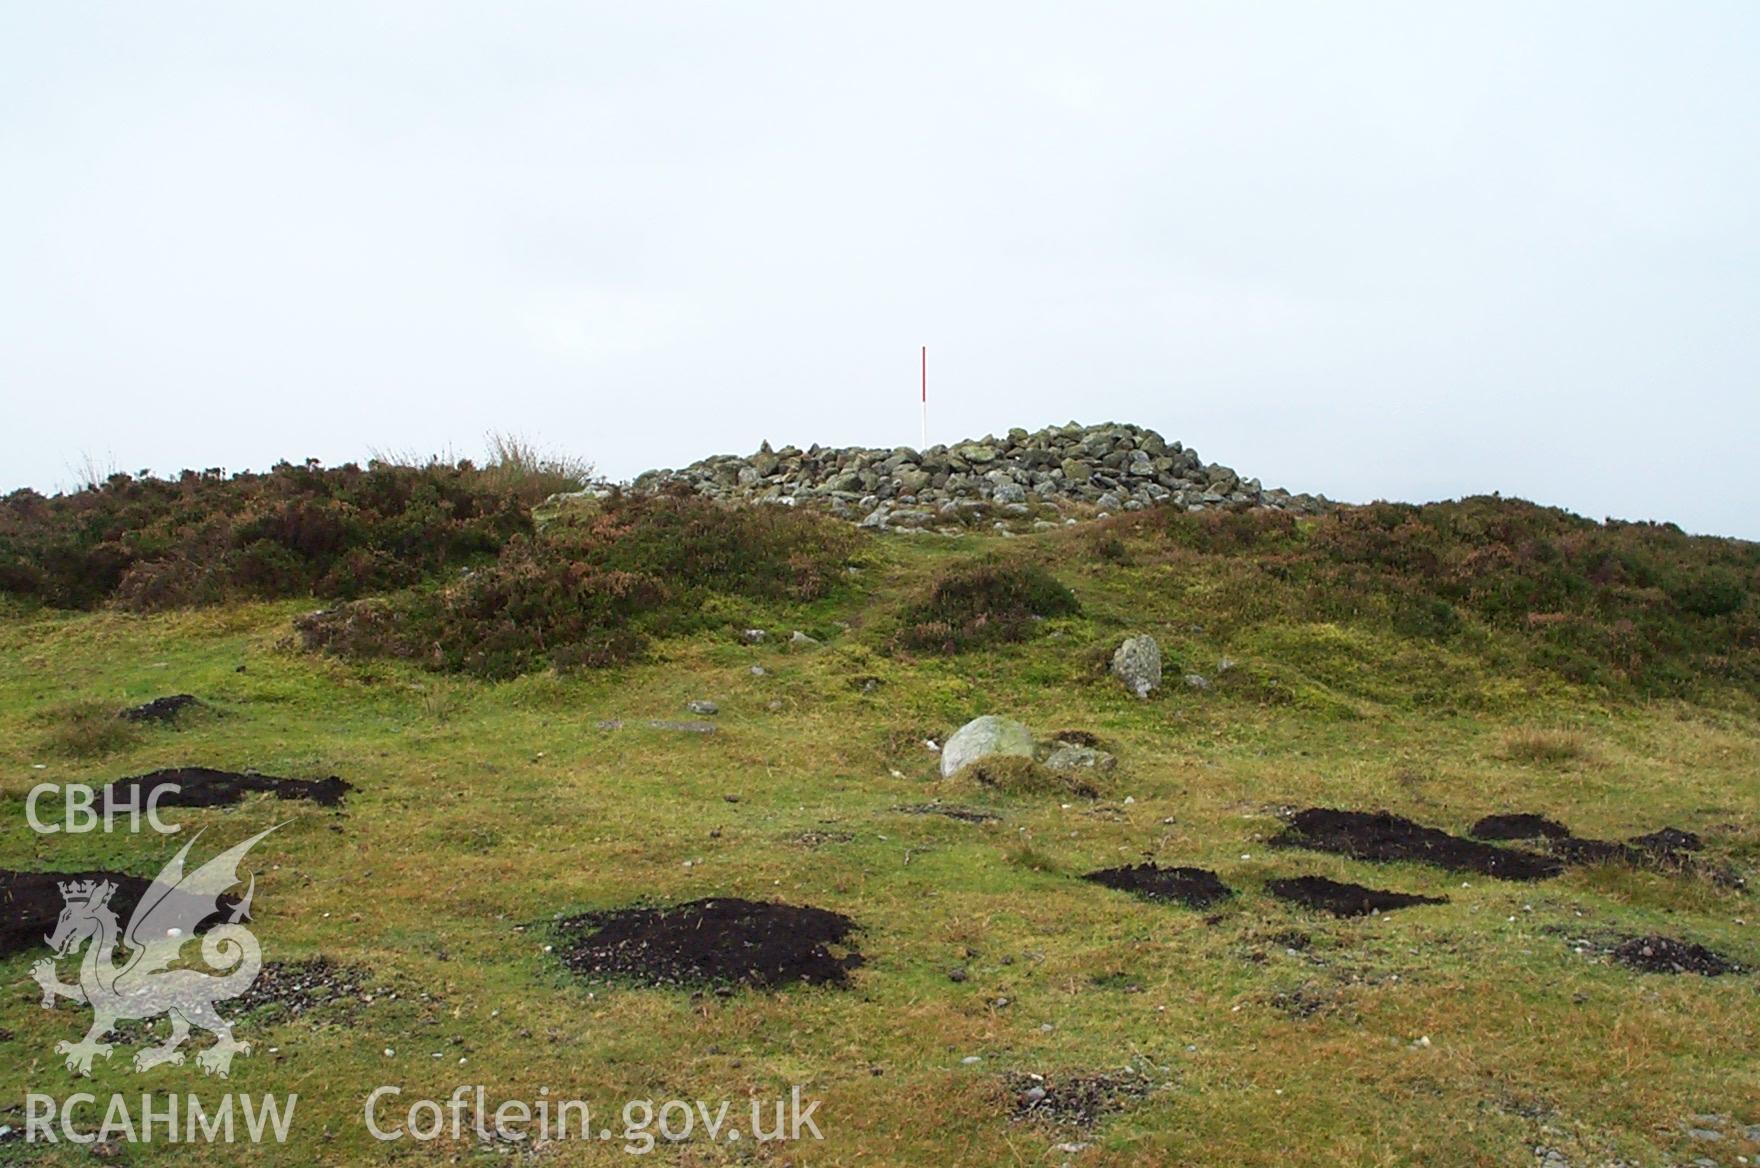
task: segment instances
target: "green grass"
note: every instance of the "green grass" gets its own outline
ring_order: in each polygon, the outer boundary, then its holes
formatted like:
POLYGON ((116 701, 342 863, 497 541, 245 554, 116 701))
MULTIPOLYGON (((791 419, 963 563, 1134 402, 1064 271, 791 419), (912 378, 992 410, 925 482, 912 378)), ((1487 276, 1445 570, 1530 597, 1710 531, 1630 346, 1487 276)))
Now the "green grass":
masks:
POLYGON ((117 708, 98 701, 76 700, 47 707, 37 713, 35 721, 42 729, 40 744, 45 754, 74 759, 93 759, 116 753, 137 744, 143 735, 140 726, 118 717, 117 708))
MULTIPOLYGON (((1530 886, 1267 848, 1281 806, 1387 808, 1459 832, 1487 811, 1537 810, 1590 835, 1619 838, 1671 824, 1703 833, 1714 858, 1751 869, 1760 858, 1760 706, 1738 686, 1665 701, 1573 684, 1527 654, 1522 631, 1474 621, 1447 638, 1402 634, 1382 620, 1305 610, 1296 598, 1126 530, 1119 555, 1078 554, 1082 534, 874 540, 850 585, 808 604, 755 597, 708 630, 658 642, 639 665, 491 683, 394 660, 348 662, 295 649, 290 623, 311 601, 258 603, 161 614, 17 612, 0 623, 0 867, 159 869, 183 838, 32 834, 21 801, 34 782, 93 781, 190 762, 307 777, 338 773, 358 787, 341 814, 275 801, 177 813, 217 848, 285 819, 255 855, 258 935, 270 960, 322 955, 367 967, 388 992, 369 1006, 238 1026, 255 1047, 224 1086, 188 1066, 132 1075, 123 1053, 76 1082, 52 1050, 84 1029, 84 1011, 39 1009, 25 953, 0 964, 0 1124, 27 1091, 299 1092, 298 1116, 287 1148, 135 1146, 127 1163, 314 1164, 498 1160, 473 1145, 376 1145, 360 1122, 366 1093, 388 1082, 415 1099, 482 1082, 495 1098, 535 1098, 541 1086, 609 1108, 631 1098, 743 1099, 800 1086, 819 1106, 824 1144, 764 1150, 699 1142, 654 1155, 676 1163, 1527 1164, 1543 1143, 1577 1163, 1690 1161, 1689 1117, 1711 1111, 1760 1124, 1758 979, 1641 976, 1573 951, 1569 938, 1643 932, 1679 934, 1760 966, 1760 919, 1749 895, 1695 879, 1596 868, 1530 886), (555 913, 720 894, 812 903, 855 917, 867 962, 849 989, 714 995, 576 984, 544 950, 555 913), (897 610, 951 565, 990 553, 1048 565, 1081 603, 1024 641, 950 657, 893 654, 897 610), (1120 756, 1098 802, 943 781, 922 741, 987 711, 1015 715, 1039 731, 1090 729, 1120 756), (1086 1133, 1011 1124, 1002 1075, 1110 1070, 1135 1061, 1165 1086, 1086 1133), (69 757, 44 743, 44 713, 78 701, 117 706, 186 690, 215 712, 92 758, 69 757), (1346 923, 1294 913, 1261 892, 1266 879, 1306 872, 1450 898, 1450 903, 1346 923), (1145 859, 1215 868, 1241 895, 1212 915, 1150 904, 1076 879, 1083 871, 1145 859), (1139 703, 1096 667, 1125 631, 1155 634, 1170 658, 1164 691, 1139 703), (721 704, 718 735, 680 735, 637 727, 702 696, 721 704), (933 799, 989 806, 1003 821, 979 826, 894 809, 933 799), (1574 744, 1557 758, 1509 749, 1539 729, 1574 744), (1295 990, 1322 1007, 1297 1018, 1278 1003, 1295 990), (731 635, 741 621, 773 630, 757 647, 731 635), (794 627, 827 639, 805 652, 784 643, 794 627)), ((615 1147, 563 1144, 542 1153, 546 1164, 623 1162, 615 1147)), ((88 1151, 4 1149, 28 1163, 85 1164, 88 1151)), ((1710 1152, 1724 1162, 1760 1151, 1733 1137, 1710 1152)))

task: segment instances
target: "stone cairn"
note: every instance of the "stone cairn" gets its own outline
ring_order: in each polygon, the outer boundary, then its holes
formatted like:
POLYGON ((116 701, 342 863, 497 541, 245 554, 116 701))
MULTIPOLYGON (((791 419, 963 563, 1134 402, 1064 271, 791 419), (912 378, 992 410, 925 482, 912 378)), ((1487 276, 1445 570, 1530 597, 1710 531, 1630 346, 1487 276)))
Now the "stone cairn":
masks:
POLYGON ((1073 423, 1030 433, 1017 427, 1004 436, 917 449, 770 447, 768 441, 752 456, 717 455, 678 470, 648 471, 630 485, 637 492, 655 492, 680 485, 717 500, 818 506, 867 528, 908 531, 969 526, 986 518, 1005 528, 1022 523, 1043 527, 1091 516, 1163 505, 1193 510, 1244 504, 1314 514, 1330 505, 1324 497, 1264 488, 1257 479, 1244 479, 1228 466, 1203 463, 1195 451, 1145 428, 1124 424, 1085 426, 1073 423))

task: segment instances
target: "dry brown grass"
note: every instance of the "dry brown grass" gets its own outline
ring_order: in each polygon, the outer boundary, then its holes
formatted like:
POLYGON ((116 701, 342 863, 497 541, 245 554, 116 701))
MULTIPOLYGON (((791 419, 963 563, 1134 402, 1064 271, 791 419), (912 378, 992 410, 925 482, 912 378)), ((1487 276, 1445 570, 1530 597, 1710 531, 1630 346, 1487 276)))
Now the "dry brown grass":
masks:
POLYGON ((1073 776, 1053 771, 1033 759, 1014 756, 991 756, 974 761, 949 778, 952 783, 1022 797, 1044 796, 1093 798, 1097 793, 1087 776, 1073 776))
POLYGON ((60 757, 82 759, 103 757, 134 746, 142 738, 139 727, 118 717, 116 709, 100 701, 81 700, 54 707, 39 714, 35 720, 47 727, 42 739, 43 749, 60 757))
MULTIPOLYGON (((483 480, 489 488, 511 492, 528 506, 536 505, 553 494, 580 490, 594 481, 595 467, 589 460, 546 450, 522 435, 492 431, 485 436, 486 455, 479 468, 483 480)), ((461 457, 452 450, 426 455, 409 448, 373 448, 370 452, 372 462, 418 470, 455 465, 461 457)))
POLYGON ((528 505, 534 505, 557 493, 581 490, 593 480, 595 468, 591 462, 574 456, 546 452, 529 440, 519 435, 491 432, 487 437, 488 457, 483 469, 484 478, 495 486, 507 490, 528 505))
POLYGON ((1507 732, 1503 737, 1497 752, 1499 757, 1509 761, 1534 765, 1551 765, 1590 758, 1591 754, 1590 745, 1585 735, 1574 731, 1540 728, 1524 728, 1507 732))

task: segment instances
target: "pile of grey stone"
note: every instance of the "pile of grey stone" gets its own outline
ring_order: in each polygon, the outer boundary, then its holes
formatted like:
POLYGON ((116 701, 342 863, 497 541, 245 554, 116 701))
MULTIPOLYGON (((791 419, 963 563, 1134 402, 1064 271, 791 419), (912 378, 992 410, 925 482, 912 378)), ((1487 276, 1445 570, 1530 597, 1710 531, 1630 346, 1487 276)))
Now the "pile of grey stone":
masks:
POLYGON ((1241 504, 1312 514, 1330 506, 1326 498, 1263 487, 1257 479, 1244 479, 1228 466, 1203 463, 1195 451, 1145 428, 1126 424, 1080 425, 1073 422, 1031 433, 1017 427, 1004 435, 917 450, 907 448, 762 447, 750 456, 718 455, 677 470, 655 470, 639 476, 630 487, 637 491, 657 491, 677 483, 718 500, 814 505, 876 529, 921 530, 968 524, 972 518, 1049 523, 1066 512, 1111 513, 1162 505, 1194 510, 1241 504))

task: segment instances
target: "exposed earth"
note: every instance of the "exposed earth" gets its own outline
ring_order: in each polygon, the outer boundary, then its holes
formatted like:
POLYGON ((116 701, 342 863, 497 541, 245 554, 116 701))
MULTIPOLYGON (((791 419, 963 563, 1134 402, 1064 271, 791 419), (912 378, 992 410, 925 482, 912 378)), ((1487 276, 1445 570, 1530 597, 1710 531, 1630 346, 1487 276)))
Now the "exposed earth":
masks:
POLYGON ((1416 905, 1448 903, 1447 898, 1373 889, 1365 886, 1310 875, 1269 881, 1266 887, 1273 896, 1305 908, 1321 911, 1340 917, 1364 916, 1416 905))
POLYGON ((1230 898, 1235 894, 1212 871, 1190 867, 1163 868, 1153 863, 1145 863, 1140 865, 1099 870, 1085 874, 1084 879, 1107 887, 1130 892, 1144 899, 1176 902, 1192 908, 1205 908, 1230 898))
POLYGON ((1746 878, 1729 866, 1701 864, 1692 854, 1703 850, 1703 839, 1696 833, 1669 826, 1622 841, 1579 837, 1563 824, 1535 813, 1506 813, 1483 817, 1471 829, 1472 836, 1488 840, 1537 840, 1563 863, 1576 866, 1610 863, 1636 868, 1684 874, 1702 872, 1716 882, 1739 888, 1746 878))
POLYGON ((1127 1067, 1118 1070, 1086 1073, 1069 1073, 1051 1076, 1027 1072, 1011 1072, 1004 1082, 1011 1098, 1011 1116, 1013 1120, 1079 1128, 1091 1128, 1108 1115, 1147 1095, 1155 1085, 1136 1067, 1127 1067))
POLYGON ((709 898, 666 907, 641 906, 582 914, 557 922, 563 962, 577 974, 595 979, 618 978, 645 985, 689 987, 746 985, 771 989, 798 982, 843 986, 850 970, 862 965, 862 956, 846 942, 857 926, 849 917, 823 909, 731 898, 709 898))
POLYGON ((116 804, 143 806, 157 793, 159 805, 194 807, 215 806, 238 803, 250 793, 270 793, 282 800, 308 800, 326 807, 339 807, 352 785, 335 776, 317 780, 281 778, 254 773, 237 773, 196 766, 165 769, 117 780, 108 786, 116 804))
POLYGON ((127 721, 139 723, 151 722, 174 723, 182 713, 199 707, 200 703, 192 694, 178 694, 156 698, 141 704, 125 708, 117 716, 127 721))
POLYGON ((266 961, 249 988, 235 1001, 235 1008, 241 1011, 261 1010, 279 1017, 298 1017, 310 1011, 337 1005, 370 1005, 383 991, 376 990, 369 972, 361 967, 344 965, 321 955, 303 961, 266 961))
POLYGON ((1276 846, 1332 852, 1362 860, 1383 861, 1414 861, 1431 864, 1452 871, 1477 873, 1501 879, 1527 881, 1554 877, 1564 869, 1557 859, 1511 848, 1500 848, 1462 838, 1385 811, 1373 812, 1311 808, 1294 814, 1285 831, 1270 841, 1276 846))
POLYGON ((1468 833, 1478 839, 1495 841, 1568 838, 1573 834, 1566 826, 1541 814, 1517 812, 1488 815, 1478 820, 1468 833))
MULTIPOLYGON (((101 881, 116 885, 109 903, 124 927, 144 892, 152 885, 152 879, 113 871, 91 870, 69 872, 0 870, 0 957, 22 952, 39 951, 43 957, 49 955, 44 940, 53 930, 65 904, 61 891, 62 883, 101 881)), ((238 896, 222 896, 219 908, 197 926, 198 933, 230 916, 238 904, 238 896)))
POLYGON ((1616 947, 1612 954, 1616 961, 1641 971, 1659 973, 1694 973, 1709 976, 1743 972, 1741 966, 1702 945, 1660 935, 1631 938, 1616 947))

